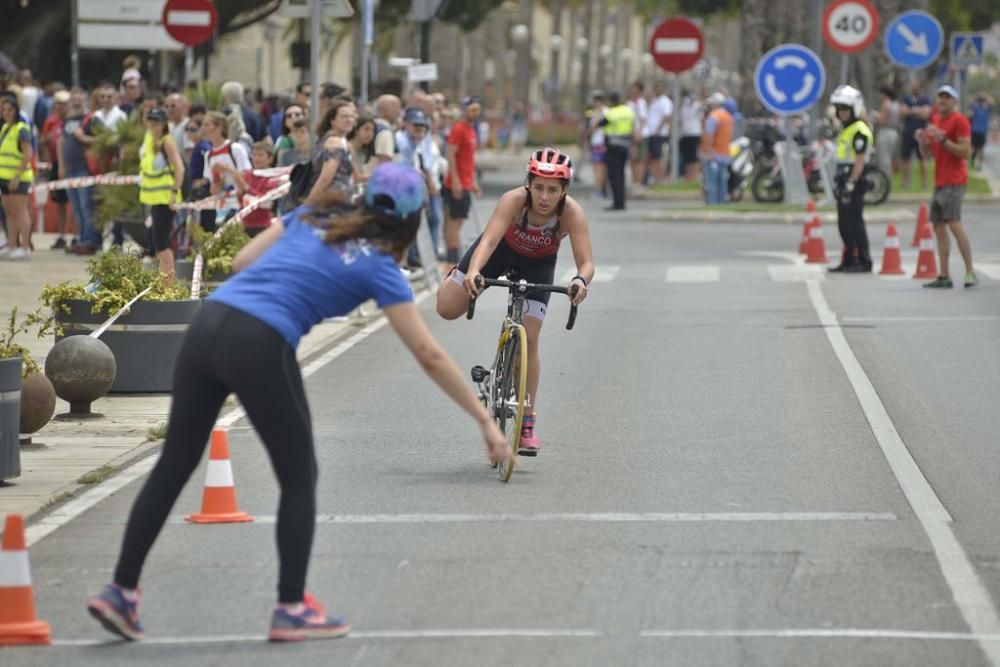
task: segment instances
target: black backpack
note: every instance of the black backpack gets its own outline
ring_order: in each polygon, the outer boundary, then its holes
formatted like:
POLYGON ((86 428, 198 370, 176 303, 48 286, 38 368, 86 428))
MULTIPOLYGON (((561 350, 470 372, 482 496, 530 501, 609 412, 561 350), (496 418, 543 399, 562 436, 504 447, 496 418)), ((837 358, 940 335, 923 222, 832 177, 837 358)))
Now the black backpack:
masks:
POLYGON ((290 174, 290 186, 288 197, 291 204, 298 206, 305 200, 313 186, 319 175, 315 171, 312 159, 300 162, 294 166, 290 174))

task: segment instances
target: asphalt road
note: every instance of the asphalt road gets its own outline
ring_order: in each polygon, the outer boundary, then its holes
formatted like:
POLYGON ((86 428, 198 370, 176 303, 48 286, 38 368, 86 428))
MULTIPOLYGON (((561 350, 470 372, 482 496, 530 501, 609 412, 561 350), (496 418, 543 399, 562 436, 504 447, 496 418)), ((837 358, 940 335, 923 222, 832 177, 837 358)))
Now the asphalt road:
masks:
MULTIPOLYGON (((997 492, 1000 361, 1000 228, 991 209, 966 207, 977 260, 993 274, 974 290, 929 291, 909 277, 825 276, 794 261, 800 230, 787 225, 639 222, 642 204, 612 215, 588 200, 599 275, 571 333, 562 328, 568 307, 555 296, 544 333, 538 431, 545 447, 537 460, 524 460, 505 486, 487 466, 474 425, 433 388, 387 327, 380 329, 307 379, 321 466, 318 528, 308 587, 332 609, 349 615, 356 632, 342 640, 276 647, 263 642, 274 598, 276 563, 272 523, 278 493, 261 446, 244 421, 230 432, 239 505, 260 520, 254 524, 199 526, 171 523, 161 536, 145 569, 142 615, 150 641, 131 645, 114 642, 84 613, 85 599, 108 580, 137 482, 130 484, 31 548, 38 613, 52 624, 57 646, 0 651, 4 666, 167 664, 214 665, 638 665, 995 665, 1000 646, 995 609, 1000 598, 1000 496, 997 492)), ((473 322, 438 320, 428 299, 421 306, 432 329, 463 367, 488 362, 503 307, 502 294, 487 294, 473 322)), ((198 509, 204 472, 200 469, 175 508, 177 518, 198 509)), ((557 274, 573 272, 567 247, 557 274)), ((904 247, 904 267, 912 271, 916 253, 904 247)), ((881 246, 883 227, 871 227, 875 247, 881 246)), ((828 250, 840 249, 827 226, 828 250)))

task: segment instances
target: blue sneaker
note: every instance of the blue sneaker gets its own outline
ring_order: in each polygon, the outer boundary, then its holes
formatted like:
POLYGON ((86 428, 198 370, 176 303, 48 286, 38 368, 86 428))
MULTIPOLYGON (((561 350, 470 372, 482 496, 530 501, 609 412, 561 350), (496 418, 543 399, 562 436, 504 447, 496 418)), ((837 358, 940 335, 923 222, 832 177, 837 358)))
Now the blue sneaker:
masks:
POLYGON ((276 607, 272 615, 271 627, 268 639, 275 642, 296 641, 342 637, 349 633, 351 626, 345 618, 327 616, 324 607, 308 593, 304 597, 304 610, 297 614, 291 613, 281 606, 276 607))
POLYGON ((131 602, 126 599, 123 593, 123 589, 115 584, 111 583, 104 586, 100 594, 89 601, 87 607, 90 614, 101 623, 104 628, 110 632, 128 640, 139 640, 143 638, 143 629, 139 621, 137 612, 138 600, 131 602))

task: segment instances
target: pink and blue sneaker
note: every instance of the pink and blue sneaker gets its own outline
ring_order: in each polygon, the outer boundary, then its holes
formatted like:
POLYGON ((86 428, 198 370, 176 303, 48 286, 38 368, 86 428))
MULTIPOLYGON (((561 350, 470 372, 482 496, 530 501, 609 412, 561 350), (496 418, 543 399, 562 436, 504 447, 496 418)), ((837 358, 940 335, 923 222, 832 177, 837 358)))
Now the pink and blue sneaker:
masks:
POLYGON ((280 642, 301 641, 311 639, 324 639, 341 637, 347 635, 352 627, 345 618, 327 616, 324 607, 310 595, 306 592, 303 602, 303 609, 297 613, 293 613, 281 606, 276 607, 272 615, 271 628, 268 637, 269 641, 280 642))
POLYGON ((537 456, 541 448, 541 443, 534 430, 536 417, 535 415, 526 415, 523 417, 520 441, 518 447, 518 455, 532 457, 537 456))
POLYGON ((129 592, 116 584, 110 583, 105 585, 99 594, 88 602, 87 608, 90 614, 108 631, 130 641, 142 640, 143 636, 143 629, 138 617, 137 610, 139 599, 139 591, 129 592))

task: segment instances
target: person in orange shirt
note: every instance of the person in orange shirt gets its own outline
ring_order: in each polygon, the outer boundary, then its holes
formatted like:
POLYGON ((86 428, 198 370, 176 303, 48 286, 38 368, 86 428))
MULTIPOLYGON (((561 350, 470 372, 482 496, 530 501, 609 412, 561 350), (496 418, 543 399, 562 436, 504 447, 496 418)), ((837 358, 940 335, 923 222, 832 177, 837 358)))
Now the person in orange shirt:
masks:
POLYGON ((729 145, 732 139, 733 125, 732 115, 724 108, 726 97, 720 92, 715 92, 706 100, 709 111, 706 117, 701 147, 703 165, 703 184, 707 205, 724 204, 727 200, 727 186, 730 161, 729 145))

